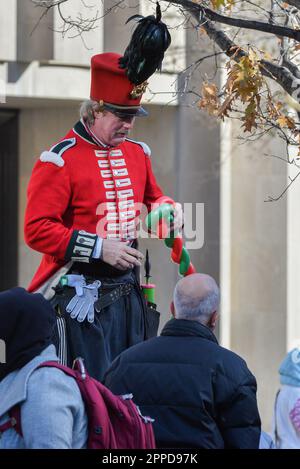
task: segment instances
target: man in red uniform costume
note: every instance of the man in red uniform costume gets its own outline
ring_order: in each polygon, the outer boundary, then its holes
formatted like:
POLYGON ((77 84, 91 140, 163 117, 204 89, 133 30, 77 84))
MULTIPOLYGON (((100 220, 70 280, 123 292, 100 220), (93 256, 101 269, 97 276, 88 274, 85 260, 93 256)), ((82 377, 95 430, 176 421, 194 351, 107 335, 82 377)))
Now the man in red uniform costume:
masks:
POLYGON ((127 138, 137 116, 147 115, 140 102, 145 85, 134 86, 128 79, 125 71, 119 67, 119 54, 107 53, 94 56, 91 63, 91 99, 82 104, 81 119, 67 135, 49 150, 42 153, 33 170, 28 189, 28 202, 25 219, 25 239, 29 246, 44 254, 41 263, 29 287, 29 292, 38 291, 51 301, 58 311, 56 343, 61 360, 70 365, 77 355, 84 357, 89 373, 100 380, 112 360, 124 349, 156 333, 157 324, 149 330, 149 323, 153 326, 139 288, 133 268, 141 265, 142 255, 134 246, 136 218, 139 214, 139 204, 145 204, 149 211, 151 204, 163 201, 163 194, 152 172, 149 147, 144 143, 132 141, 127 138), (58 282, 64 274, 64 282, 58 282))

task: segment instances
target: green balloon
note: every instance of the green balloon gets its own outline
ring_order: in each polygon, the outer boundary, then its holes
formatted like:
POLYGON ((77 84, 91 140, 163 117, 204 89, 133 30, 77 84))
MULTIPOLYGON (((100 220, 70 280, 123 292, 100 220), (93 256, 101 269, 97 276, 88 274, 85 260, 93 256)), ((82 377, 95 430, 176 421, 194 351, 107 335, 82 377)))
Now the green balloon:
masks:
MULTIPOLYGON (((146 222, 147 228, 151 230, 153 225, 156 227, 159 222, 163 219, 170 224, 174 219, 174 209, 172 205, 168 204, 162 204, 154 210, 148 214, 146 218, 146 222)), ((190 257, 188 252, 184 246, 182 250, 179 267, 179 273, 184 276, 188 270, 190 263, 190 257)), ((174 242, 178 232, 173 230, 169 233, 169 237, 164 239, 165 245, 169 248, 173 248, 174 242)))
POLYGON ((185 247, 183 247, 180 262, 179 271, 181 275, 185 275, 189 267, 190 263, 190 257, 185 247))

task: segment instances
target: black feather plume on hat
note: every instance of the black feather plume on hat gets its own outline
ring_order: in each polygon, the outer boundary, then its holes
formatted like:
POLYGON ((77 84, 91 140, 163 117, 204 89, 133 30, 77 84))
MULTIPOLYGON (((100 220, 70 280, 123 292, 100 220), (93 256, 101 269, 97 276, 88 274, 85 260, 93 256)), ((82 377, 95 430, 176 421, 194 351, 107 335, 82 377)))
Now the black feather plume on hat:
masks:
POLYGON ((152 15, 145 17, 139 15, 135 15, 129 18, 126 23, 134 19, 138 19, 138 25, 134 31, 130 42, 126 49, 123 57, 119 59, 120 67, 126 70, 128 78, 133 84, 138 85, 145 81, 157 70, 161 70, 164 54, 171 42, 171 37, 166 25, 161 20, 161 11, 159 3, 157 1, 156 12, 156 17, 152 15))

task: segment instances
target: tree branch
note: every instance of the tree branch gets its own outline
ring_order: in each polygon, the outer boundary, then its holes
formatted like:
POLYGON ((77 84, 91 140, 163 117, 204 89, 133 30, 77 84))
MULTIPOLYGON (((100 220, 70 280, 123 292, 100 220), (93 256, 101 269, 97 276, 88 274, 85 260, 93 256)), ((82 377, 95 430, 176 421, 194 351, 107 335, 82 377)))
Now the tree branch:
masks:
MULTIPOLYGON (((290 70, 285 67, 275 64, 266 60, 261 61, 263 75, 276 81, 288 93, 292 95, 299 85, 295 82, 295 77, 290 70)), ((210 38, 223 50, 228 57, 233 57, 237 60, 246 55, 246 52, 238 47, 223 31, 216 28, 211 21, 206 21, 202 26, 205 30, 210 38)))
POLYGON ((264 202, 275 202, 277 201, 284 196, 284 195, 299 176, 300 174, 300 170, 296 175, 295 177, 291 178, 289 183, 281 193, 276 197, 268 196, 268 199, 264 200, 264 202))
MULTIPOLYGON (((266 60, 262 60, 261 63, 262 67, 261 70, 263 75, 274 80, 290 95, 297 100, 299 100, 298 93, 300 94, 300 80, 297 76, 299 72, 294 75, 290 69, 276 64, 266 60)), ((225 53, 229 57, 233 57, 237 61, 244 56, 248 54, 231 40, 223 31, 219 29, 210 21, 206 19, 201 25, 208 35, 225 53)), ((188 0, 171 0, 171 3, 179 3, 182 5, 188 5, 187 9, 198 22, 199 20, 199 8, 194 8, 200 6, 194 4, 188 0)), ((167 1, 169 0, 162 0, 167 1)))
POLYGON ((259 21, 246 20, 239 18, 233 18, 221 15, 208 8, 201 6, 203 5, 196 4, 189 0, 162 0, 170 3, 179 5, 186 9, 200 22, 206 18, 212 21, 240 28, 256 30, 276 35, 279 37, 287 37, 293 39, 298 42, 300 42, 300 30, 296 30, 291 28, 280 26, 259 21))
POLYGON ((263 75, 276 81, 288 94, 292 96, 299 87, 300 84, 300 80, 295 77, 288 68, 273 63, 265 60, 261 60, 262 68, 262 73, 263 75))

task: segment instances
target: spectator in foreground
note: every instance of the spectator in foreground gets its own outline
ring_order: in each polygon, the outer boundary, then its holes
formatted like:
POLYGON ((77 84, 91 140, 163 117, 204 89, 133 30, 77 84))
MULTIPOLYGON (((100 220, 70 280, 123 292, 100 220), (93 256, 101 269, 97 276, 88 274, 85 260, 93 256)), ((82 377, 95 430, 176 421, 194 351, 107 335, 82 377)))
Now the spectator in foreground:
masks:
POLYGON ((175 287, 172 311, 174 318, 167 322, 160 336, 134 346, 120 354, 112 364, 106 375, 105 384, 116 394, 133 393, 135 403, 139 405, 143 414, 151 415, 155 420, 154 427, 157 446, 163 448, 188 447, 217 449, 228 448, 259 448, 261 429, 256 397, 256 380, 249 370, 244 360, 234 353, 220 346, 213 332, 217 323, 219 302, 219 289, 213 278, 204 274, 192 274, 180 280, 175 287))
POLYGON ((45 361, 58 361, 55 348, 52 344, 53 329, 56 322, 54 312, 49 302, 44 299, 41 294, 30 294, 20 287, 0 293, 0 337, 6 345, 6 363, 0 363, 0 449, 58 449, 85 448, 87 439, 87 419, 84 405, 76 381, 57 368, 38 367, 45 361), (21 425, 21 429, 16 426, 15 412, 18 412, 18 421, 21 425))

